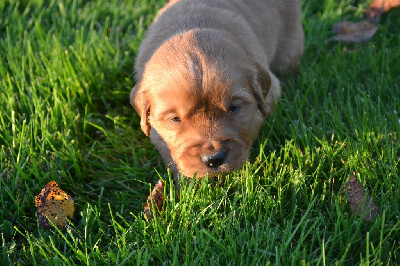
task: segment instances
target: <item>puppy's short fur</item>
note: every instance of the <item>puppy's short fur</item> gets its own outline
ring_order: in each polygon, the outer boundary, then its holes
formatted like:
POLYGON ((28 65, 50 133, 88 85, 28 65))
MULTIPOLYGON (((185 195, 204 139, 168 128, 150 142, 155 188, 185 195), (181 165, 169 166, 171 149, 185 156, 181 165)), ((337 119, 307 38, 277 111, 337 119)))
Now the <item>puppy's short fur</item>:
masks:
POLYGON ((304 36, 300 18, 299 0, 171 0, 159 13, 143 41, 136 59, 135 70, 138 83, 131 92, 131 102, 141 117, 141 128, 158 149, 166 165, 176 177, 179 172, 191 178, 195 173, 198 178, 207 174, 211 176, 239 169, 247 159, 252 144, 256 139, 265 120, 272 111, 281 91, 278 78, 270 71, 293 70, 297 68, 303 51, 304 36))

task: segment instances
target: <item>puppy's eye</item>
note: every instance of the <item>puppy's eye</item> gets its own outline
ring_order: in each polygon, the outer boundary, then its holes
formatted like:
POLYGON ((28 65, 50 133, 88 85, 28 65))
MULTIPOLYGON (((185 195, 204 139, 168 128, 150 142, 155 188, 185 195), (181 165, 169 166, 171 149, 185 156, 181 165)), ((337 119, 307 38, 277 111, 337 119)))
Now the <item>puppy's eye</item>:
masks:
POLYGON ((233 114, 237 113, 240 109, 240 106, 236 105, 230 105, 228 109, 229 113, 229 114, 233 114))
POLYGON ((181 121, 180 117, 176 117, 178 116, 171 118, 170 121, 176 124, 181 122, 181 121))

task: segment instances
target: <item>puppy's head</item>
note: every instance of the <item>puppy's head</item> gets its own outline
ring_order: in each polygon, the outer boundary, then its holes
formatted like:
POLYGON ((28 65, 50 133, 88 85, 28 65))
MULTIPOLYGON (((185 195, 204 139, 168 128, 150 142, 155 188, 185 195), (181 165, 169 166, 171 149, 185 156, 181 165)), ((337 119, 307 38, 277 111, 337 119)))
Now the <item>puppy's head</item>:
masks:
MULTIPOLYGON (((138 85, 133 88, 130 101, 141 117, 141 128, 145 134, 149 135, 152 128, 159 134, 169 149, 173 160, 177 165, 179 171, 186 176, 193 176, 196 172, 198 177, 206 175, 214 176, 220 173, 229 172, 241 168, 248 156, 252 144, 256 139, 266 117, 268 108, 265 99, 271 85, 271 78, 269 71, 250 61, 246 53, 222 34, 211 30, 204 31, 196 30, 182 35, 176 36, 164 43, 154 54, 145 67, 145 71, 138 85)), ((155 143, 157 147, 165 144, 155 143)))

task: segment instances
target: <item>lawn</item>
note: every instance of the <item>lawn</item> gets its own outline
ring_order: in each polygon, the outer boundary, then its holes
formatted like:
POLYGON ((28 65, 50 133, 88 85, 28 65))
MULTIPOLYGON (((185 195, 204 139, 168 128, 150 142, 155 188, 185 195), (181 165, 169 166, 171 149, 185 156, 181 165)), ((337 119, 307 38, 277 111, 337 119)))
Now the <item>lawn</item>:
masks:
POLYGON ((73 0, 6 0, 0 2, 0 228, 1 238, 0 263, 25 265, 94 264, 191 264, 252 264, 315 265, 400 264, 400 62, 400 10, 392 10, 380 19, 378 32, 370 41, 356 44, 327 41, 333 36, 332 25, 341 20, 361 21, 368 1, 302 0, 306 47, 300 69, 295 78, 282 78, 283 96, 276 111, 266 123, 249 160, 241 170, 217 179, 207 179, 183 188, 178 199, 158 153, 140 129, 138 116, 129 103, 130 90, 135 84, 133 69, 134 60, 145 31, 163 3, 155 0, 101 0, 95 1, 73 0), (55 180, 63 190, 74 198, 76 209, 70 226, 60 230, 41 229, 37 221, 35 197, 50 180, 55 180), (380 210, 380 214, 369 223, 352 211, 342 190, 353 173, 380 210), (159 217, 148 223, 143 216, 143 205, 151 189, 160 177, 167 183, 164 210, 159 217))

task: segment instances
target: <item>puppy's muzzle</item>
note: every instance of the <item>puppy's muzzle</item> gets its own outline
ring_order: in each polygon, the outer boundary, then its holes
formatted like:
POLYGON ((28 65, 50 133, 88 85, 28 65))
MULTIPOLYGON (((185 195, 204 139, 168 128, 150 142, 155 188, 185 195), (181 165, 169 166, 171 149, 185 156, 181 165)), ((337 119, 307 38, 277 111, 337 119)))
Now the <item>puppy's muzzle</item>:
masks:
POLYGON ((227 152, 225 151, 221 151, 217 153, 212 155, 208 154, 202 155, 201 158, 202 162, 209 168, 211 169, 215 169, 222 165, 226 160, 227 156, 227 152))

